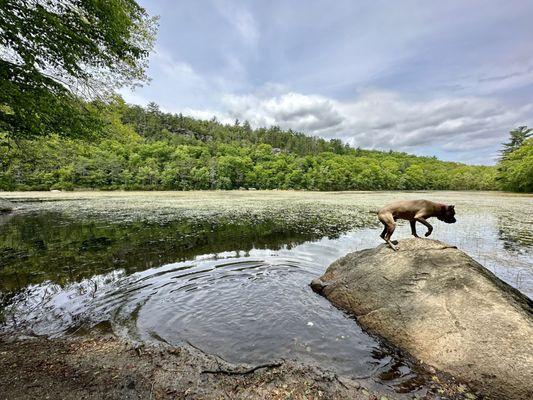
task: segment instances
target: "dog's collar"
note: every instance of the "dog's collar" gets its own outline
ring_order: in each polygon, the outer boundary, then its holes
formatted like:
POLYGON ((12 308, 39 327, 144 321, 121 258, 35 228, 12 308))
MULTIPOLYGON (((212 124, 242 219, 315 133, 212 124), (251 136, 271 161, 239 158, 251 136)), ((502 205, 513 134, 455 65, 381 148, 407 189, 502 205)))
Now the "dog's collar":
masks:
POLYGON ((441 214, 445 214, 447 207, 446 205, 442 204, 440 205, 441 209, 440 210, 441 214))

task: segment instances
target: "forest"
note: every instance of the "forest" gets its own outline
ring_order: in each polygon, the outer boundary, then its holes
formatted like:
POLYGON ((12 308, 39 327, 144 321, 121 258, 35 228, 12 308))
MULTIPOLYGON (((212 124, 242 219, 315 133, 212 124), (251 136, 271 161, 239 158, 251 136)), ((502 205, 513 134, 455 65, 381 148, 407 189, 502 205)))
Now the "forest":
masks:
POLYGON ((511 132, 511 140, 504 147, 500 164, 496 167, 466 165, 461 163, 440 161, 434 157, 421 157, 393 151, 386 152, 366 150, 345 145, 339 140, 327 140, 276 127, 253 129, 247 121, 223 124, 214 119, 208 121, 162 112, 154 102, 145 107, 127 104, 117 96, 111 102, 94 105, 94 111, 101 123, 94 124, 94 131, 76 138, 54 134, 43 136, 16 138, 12 135, 3 134, 0 142, 0 190, 71 190, 81 188, 111 190, 117 189, 136 190, 281 189, 332 191, 339 190, 487 190, 532 191, 533 142, 530 137, 531 129, 521 127, 511 132))

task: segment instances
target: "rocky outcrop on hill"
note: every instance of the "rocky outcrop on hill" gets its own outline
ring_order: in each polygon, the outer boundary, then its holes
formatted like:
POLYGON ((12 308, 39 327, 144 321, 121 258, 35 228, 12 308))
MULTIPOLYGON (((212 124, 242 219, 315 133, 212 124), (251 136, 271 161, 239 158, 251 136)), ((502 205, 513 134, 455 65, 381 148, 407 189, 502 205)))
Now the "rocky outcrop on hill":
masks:
POLYGON ((333 263, 322 277, 314 280, 311 285, 313 289, 328 298, 331 302, 355 315, 360 324, 418 359, 467 383, 489 398, 522 399, 533 398, 533 306, 529 298, 502 281, 462 251, 439 241, 427 239, 411 239, 400 242, 400 251, 395 252, 384 244, 377 247, 351 253, 333 263))

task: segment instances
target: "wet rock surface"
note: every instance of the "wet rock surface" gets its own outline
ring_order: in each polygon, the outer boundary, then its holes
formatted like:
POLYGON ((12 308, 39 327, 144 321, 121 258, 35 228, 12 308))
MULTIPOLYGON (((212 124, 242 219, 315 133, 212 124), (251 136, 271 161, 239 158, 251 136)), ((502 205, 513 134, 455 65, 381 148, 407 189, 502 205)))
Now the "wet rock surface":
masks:
POLYGON ((395 252, 385 245, 351 253, 333 263, 322 277, 315 279, 311 284, 312 288, 326 297, 335 305, 355 315, 360 324, 425 363, 468 383, 489 398, 524 399, 533 397, 533 313, 532 302, 529 298, 505 283, 463 252, 442 242, 428 239, 410 239, 399 242, 400 251, 395 252))

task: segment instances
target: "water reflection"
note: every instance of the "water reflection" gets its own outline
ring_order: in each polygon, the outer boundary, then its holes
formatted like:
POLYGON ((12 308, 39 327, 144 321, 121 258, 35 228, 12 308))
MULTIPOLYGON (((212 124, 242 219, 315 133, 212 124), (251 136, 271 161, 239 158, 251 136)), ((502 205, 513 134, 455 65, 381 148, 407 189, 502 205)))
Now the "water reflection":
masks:
POLYGON ((504 246, 507 250, 522 253, 528 251, 528 248, 533 247, 533 229, 530 228, 533 226, 533 217, 526 212, 520 213, 508 211, 506 212, 497 213, 498 225, 498 235, 504 246))
POLYGON ((58 213, 40 213, 25 215, 12 215, 0 223, 0 292, 9 293, 22 289, 28 285, 49 280, 62 285, 119 268, 128 273, 139 271, 168 263, 190 259, 199 254, 216 253, 237 248, 244 255, 253 248, 277 249, 281 246, 292 246, 317 237, 314 233, 302 234, 288 227, 280 227, 268 222, 261 222, 254 225, 247 225, 221 220, 214 222, 183 220, 160 223, 152 222, 108 223, 90 220, 75 220, 58 213))

